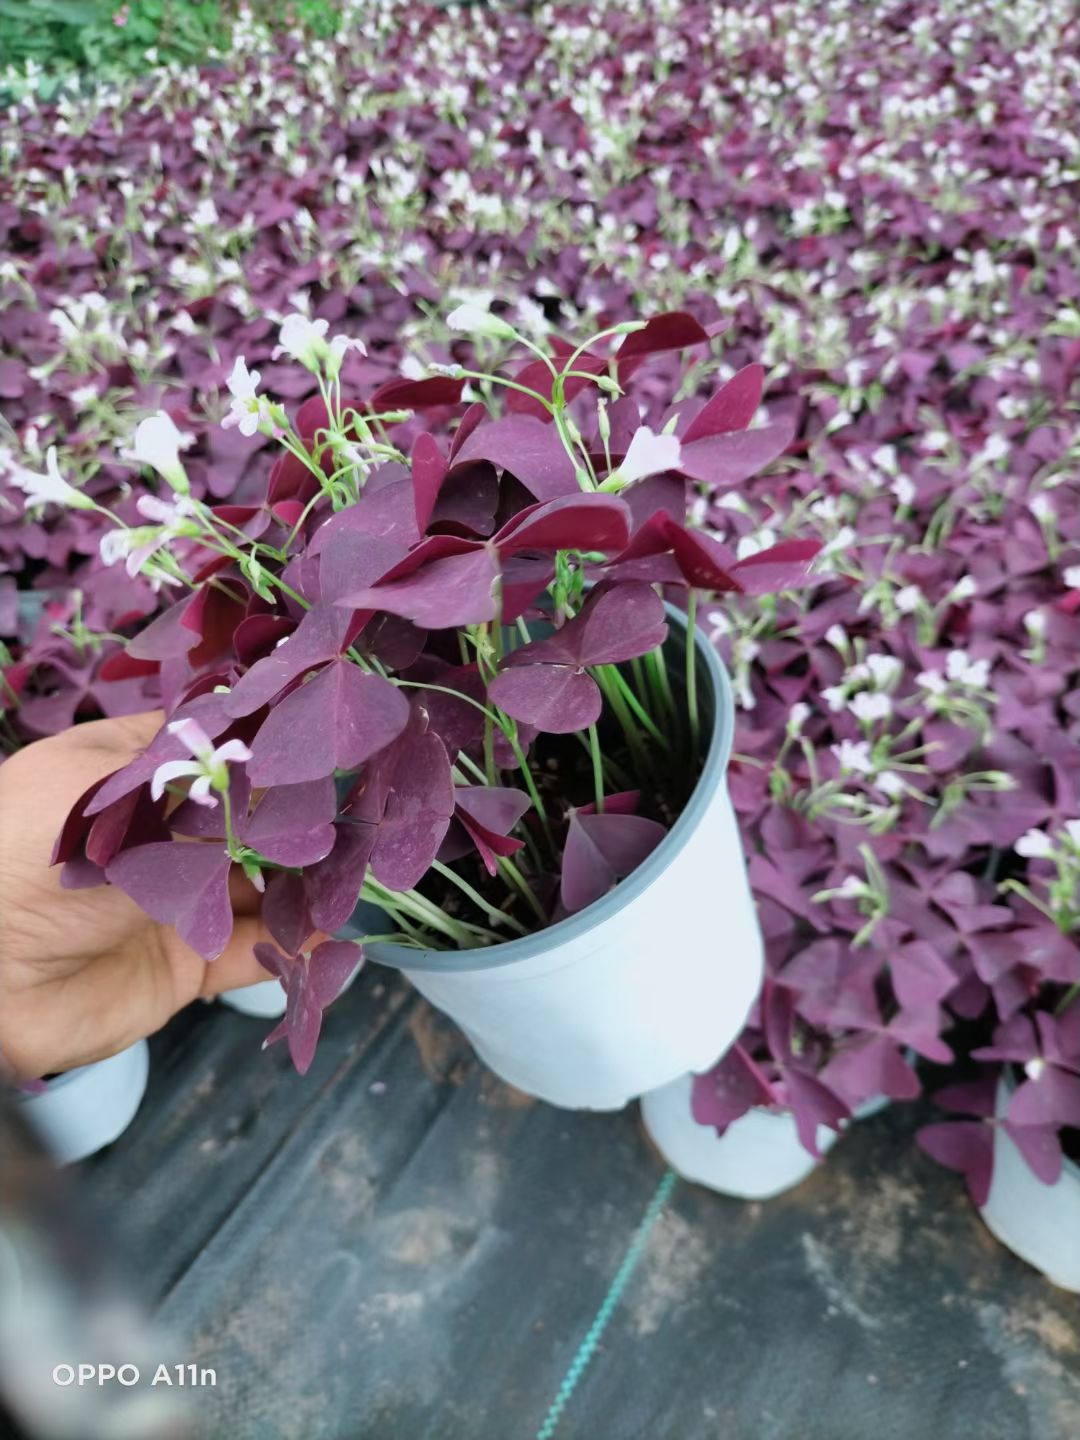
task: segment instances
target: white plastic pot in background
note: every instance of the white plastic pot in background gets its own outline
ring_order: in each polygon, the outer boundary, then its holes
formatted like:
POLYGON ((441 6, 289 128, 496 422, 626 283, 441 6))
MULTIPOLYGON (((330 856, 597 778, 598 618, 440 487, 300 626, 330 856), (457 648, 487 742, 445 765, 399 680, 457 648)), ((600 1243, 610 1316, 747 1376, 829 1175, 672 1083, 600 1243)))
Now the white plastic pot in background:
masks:
MULTIPOLYGON (((277 1019, 285 1014, 287 1002, 285 991, 279 980, 274 979, 222 992, 218 997, 226 1006, 240 1013, 254 1018, 277 1019)), ((342 995, 351 986, 363 964, 362 959, 340 992, 342 995)))
MULTIPOLYGON (((711 739, 700 780, 684 811, 655 852, 609 894, 585 910, 522 939, 472 951, 419 951, 380 941, 366 948, 370 959, 400 968, 429 1001, 452 1017, 466 1033, 481 1059, 511 1085, 561 1107, 612 1110, 690 1070, 705 1070, 715 1063, 740 1033, 762 980, 763 948, 737 826, 726 788, 726 770, 732 742, 733 708, 729 679, 712 646, 698 633, 699 692, 713 718, 711 739)), ((685 633, 685 620, 672 611, 673 638, 685 633)))
POLYGON ((71 1070, 47 1082, 45 1090, 36 1094, 21 1094, 18 1099, 24 1117, 59 1164, 68 1164, 85 1158, 115 1141, 133 1120, 147 1087, 149 1050, 145 1039, 105 1060, 71 1070))
POLYGON ((275 979, 223 992, 218 997, 224 1005, 242 1014, 258 1018, 273 1019, 284 1015, 286 1007, 286 994, 279 980, 275 979))
MULTIPOLYGON (((1021 1258, 1042 1272, 1053 1284, 1074 1292, 1080 1292, 1080 1166, 1066 1158, 1060 1179, 1052 1187, 1038 1180, 1009 1136, 998 1126, 995 1131, 992 1183, 986 1204, 980 1210, 981 1216, 995 1237, 1021 1258)), ((1004 1116, 1012 1090, 1011 1083, 1003 1079, 998 1092, 997 1110, 999 1117, 1004 1116)))
MULTIPOLYGON (((753 1108, 729 1126, 721 1137, 713 1127, 697 1124, 691 1112, 693 1076, 688 1074, 641 1098, 642 1116, 647 1132, 673 1170, 689 1180, 735 1198, 758 1200, 769 1199, 800 1184, 816 1167, 819 1162, 801 1145, 791 1112, 753 1108)), ((839 1138, 837 1131, 819 1125, 816 1140, 823 1157, 839 1138)), ((855 1112, 857 1119, 867 1118, 883 1109, 889 1101, 882 1097, 869 1100, 855 1112)))

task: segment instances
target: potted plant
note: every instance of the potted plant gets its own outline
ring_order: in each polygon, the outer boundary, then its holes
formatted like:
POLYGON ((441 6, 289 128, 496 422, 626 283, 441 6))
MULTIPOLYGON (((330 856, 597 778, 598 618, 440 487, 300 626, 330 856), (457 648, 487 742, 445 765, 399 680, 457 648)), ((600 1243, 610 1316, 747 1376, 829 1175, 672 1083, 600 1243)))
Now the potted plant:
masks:
MULTIPOLYGON (((717 1059, 740 1031, 761 982, 761 944, 725 780, 733 709, 724 671, 695 621, 700 594, 759 595, 804 583, 819 542, 791 538, 739 557, 687 518, 696 498, 733 486, 784 452, 792 431, 782 423, 749 428, 763 388, 761 367, 745 368, 706 402, 684 402, 658 431, 645 426, 623 387, 649 355, 707 344, 709 333, 681 311, 610 328, 583 345, 539 348, 494 314, 464 306, 449 319, 455 328, 520 344, 529 354, 511 377, 453 364, 418 380, 392 381, 361 402, 341 393, 342 356, 358 342, 326 338, 327 323, 289 317, 280 347, 315 375, 319 391, 291 420, 238 357, 225 424, 282 445, 261 500, 215 506, 191 494, 175 425, 163 411, 140 424, 133 451, 172 491, 139 502, 145 525, 118 524, 101 538, 101 556, 179 597, 131 640, 115 668, 155 683, 168 718, 145 754, 80 797, 56 846, 69 884, 115 883, 210 960, 230 935, 229 875, 238 866, 263 895, 263 915, 276 943, 258 956, 287 992, 286 1015, 269 1039, 286 1037, 299 1070, 310 1065, 323 1013, 366 955, 399 968, 465 1028, 482 1055, 510 1082, 556 1103, 606 1109, 717 1059), (359 899, 379 907, 381 933, 349 923, 359 899), (461 412, 465 384, 480 397, 461 412)), ((14 481, 31 496, 83 507, 100 503, 55 477, 20 472, 14 481)))
POLYGON ((1032 827, 1016 843, 1012 857, 999 857, 1010 871, 1001 887, 1011 893, 1012 925, 983 938, 975 959, 988 991, 988 1002, 971 1031, 968 1053, 972 1073, 940 1089, 934 1099, 952 1117, 921 1129, 918 1142, 933 1158, 964 1175, 971 1195, 988 1227, 1003 1243, 1061 1287, 1080 1292, 1080 950, 1075 937, 1080 920, 1080 821, 1073 819, 1054 831, 1032 827))
POLYGON ((132 1122, 144 1096, 148 1078, 149 1052, 145 1039, 103 1060, 18 1087, 17 1100, 25 1119, 58 1164, 68 1164, 82 1160, 115 1141, 132 1122))
POLYGON ((719 1064, 704 1074, 682 1078, 642 1098, 642 1114, 648 1132, 671 1165, 687 1178, 737 1198, 767 1199, 794 1186, 811 1173, 852 1119, 869 1117, 891 1101, 918 1096, 921 1086, 912 1064, 917 1053, 946 1062, 952 1053, 941 1038, 941 998, 956 984, 953 975, 920 942, 898 943, 887 962, 880 951, 861 949, 841 938, 826 938, 809 944, 766 981, 746 1030, 719 1064))

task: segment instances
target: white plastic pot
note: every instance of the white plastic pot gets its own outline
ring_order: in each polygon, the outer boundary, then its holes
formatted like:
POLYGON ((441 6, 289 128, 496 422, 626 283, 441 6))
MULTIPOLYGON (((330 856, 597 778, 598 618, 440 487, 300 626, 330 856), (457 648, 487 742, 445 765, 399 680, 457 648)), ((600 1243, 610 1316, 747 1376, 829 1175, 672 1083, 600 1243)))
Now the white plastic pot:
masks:
POLYGON ((44 1092, 18 1095, 23 1115, 59 1165, 68 1164, 85 1158, 115 1141, 133 1120, 147 1087, 149 1050, 145 1039, 105 1060, 71 1070, 47 1082, 44 1092))
MULTIPOLYGON (((1038 1180, 1009 1136, 998 1126, 995 1131, 992 1182, 987 1202, 980 1210, 981 1216, 995 1237, 1022 1259, 1042 1272, 1053 1284, 1073 1292, 1080 1292, 1080 1166, 1066 1158, 1060 1178, 1052 1187, 1038 1180)), ((1005 1114, 1013 1085, 1003 1078, 998 1092, 997 1111, 999 1118, 1005 1114)))
MULTIPOLYGON (((286 993, 280 981, 273 979, 222 992, 218 997, 222 1003, 240 1013, 251 1017, 265 1019, 278 1019, 285 1014, 287 1003, 286 993)), ((342 995, 351 986, 362 966, 362 960, 341 990, 342 995)))
MULTIPOLYGON (((698 633, 699 692, 712 714, 712 735, 700 780, 687 806, 663 841, 641 866, 592 907, 522 939, 474 951, 419 951, 380 941, 366 948, 370 959, 400 968, 425 997, 460 1024, 483 1062, 513 1086, 561 1107, 612 1110, 690 1070, 706 1070, 723 1054, 741 1030, 762 980, 763 946, 725 776, 732 741, 733 709, 729 679, 711 645, 698 633)), ((673 640, 685 633, 685 620, 672 612, 673 640)))
POLYGON ((284 1015, 286 1007, 286 994, 279 980, 274 979, 223 992, 217 997, 228 1007, 244 1015, 267 1019, 279 1018, 284 1015))
MULTIPOLYGON (((820 1163, 801 1144, 791 1112, 753 1108, 729 1126, 721 1137, 713 1127, 697 1124, 691 1112, 693 1076, 689 1074, 641 1098, 642 1116, 647 1132, 671 1167, 686 1179, 735 1198, 758 1200, 769 1199, 800 1184, 820 1163)), ((828 1126, 818 1126, 816 1142, 823 1157, 840 1136, 828 1126)), ((888 1105, 886 1097, 875 1097, 855 1111, 856 1119, 868 1118, 888 1105)))

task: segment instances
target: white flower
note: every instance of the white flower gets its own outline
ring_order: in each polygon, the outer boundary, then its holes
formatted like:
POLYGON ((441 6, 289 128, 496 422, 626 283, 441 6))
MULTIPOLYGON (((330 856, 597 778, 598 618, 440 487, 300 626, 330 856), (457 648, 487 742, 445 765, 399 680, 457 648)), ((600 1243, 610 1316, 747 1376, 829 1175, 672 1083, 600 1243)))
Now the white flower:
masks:
POLYGON ((674 435, 657 435, 645 425, 636 430, 617 473, 622 480, 627 483, 672 469, 678 469, 681 463, 681 443, 674 435))
POLYGON ((848 708, 862 723, 869 724, 886 718, 892 713, 893 705, 888 695, 878 692, 859 692, 848 701, 848 708))
POLYGON ((157 413, 140 422, 135 431, 132 448, 127 457, 155 469, 176 491, 185 492, 189 489, 188 478, 179 458, 179 450, 182 444, 182 435, 171 418, 164 410, 157 413))
POLYGON ((70 392, 69 398, 78 413, 83 413, 98 399, 98 390, 96 385, 88 384, 74 389, 70 392))
POLYGON ((151 781, 151 798, 160 799, 170 781, 191 776, 195 778, 187 797, 202 806, 212 807, 218 804, 210 790, 225 791, 228 787, 227 762, 243 763, 251 759, 251 751, 239 739, 233 739, 216 748, 196 720, 189 718, 169 723, 166 728, 169 734, 175 736, 194 758, 190 760, 167 761, 156 768, 151 781))
POLYGON ((906 787, 902 779, 892 771, 882 771, 872 782, 874 786, 892 798, 899 798, 905 793, 906 787))
POLYGON ((1033 827, 1017 840, 1014 847, 1016 853, 1026 858, 1047 858, 1053 855, 1054 847, 1052 839, 1042 830, 1033 827))
POLYGON ((797 702, 791 706, 787 724, 787 734, 793 738, 801 732, 803 726, 811 713, 811 707, 803 702, 797 702))
POLYGON ((272 358, 276 360, 284 353, 314 372, 319 368, 320 361, 327 348, 325 338, 328 328, 328 321, 324 319, 310 320, 302 314, 294 313, 284 319, 279 332, 279 343, 272 353, 272 358))
POLYGON ((1024 1063, 1024 1071, 1027 1078, 1033 1081, 1038 1081, 1045 1071, 1047 1061, 1042 1057, 1033 1057, 1024 1063))
POLYGON ((922 600, 922 593, 918 585, 908 585, 897 591, 894 597, 894 602, 898 611, 904 614, 913 613, 918 607, 922 600))
POLYGON ((1004 458, 1008 453, 1009 449, 1008 441, 999 433, 994 433, 988 437, 981 451, 981 459, 991 462, 1004 458))
POLYGON ((902 506, 909 506, 914 500, 916 496, 916 487, 909 477, 901 475, 896 478, 889 488, 902 506))
POLYGON ((957 649, 949 652, 946 661, 946 674, 948 679, 970 687, 985 688, 989 680, 990 670, 990 660, 971 661, 966 651, 957 649))
POLYGON ((871 756, 869 743, 865 740, 855 741, 845 739, 830 747, 840 766, 843 771, 868 775, 873 773, 875 767, 871 756))
POLYGON ((317 372, 324 360, 331 374, 337 376, 345 354, 351 349, 363 354, 368 353, 362 341, 343 335, 336 336, 327 342, 328 321, 324 319, 311 320, 300 312, 286 317, 280 328, 278 345, 271 354, 275 360, 285 353, 313 372, 317 372))
POLYGON ((156 523, 172 527, 177 525, 195 513, 195 506, 188 497, 181 495, 171 502, 155 496, 143 495, 137 500, 137 508, 140 514, 156 523))
POLYGON ((49 446, 46 456, 46 473, 42 474, 30 471, 18 465, 14 466, 7 476, 8 482, 27 496, 24 504, 27 509, 33 505, 51 503, 71 508, 84 509, 93 508, 94 503, 92 499, 63 479, 59 471, 56 446, 49 446))
POLYGON ((1065 822, 1065 831, 1070 842, 1076 847, 1080 848, 1080 819, 1074 819, 1069 821, 1065 822))
POLYGON ((824 637, 827 642, 839 651, 843 652, 847 650, 849 643, 848 634, 840 624, 833 624, 827 630, 824 637))
POLYGON ((723 610, 716 609, 705 612, 705 621, 709 628, 709 639, 714 645, 719 638, 729 633, 731 629, 731 623, 723 610))
POLYGON ((260 379, 260 372, 248 370, 243 356, 237 356, 227 381, 228 389, 233 397, 231 411, 222 422, 224 429, 238 425, 241 435, 252 436, 266 423, 270 421, 269 407, 265 398, 258 396, 257 389, 260 379))
POLYGON ((903 668, 902 662, 896 656, 875 654, 867 657, 866 662, 875 685, 880 689, 890 689, 899 679, 902 674, 903 668))
POLYGON ((975 580, 969 575, 965 575, 954 585, 946 598, 955 601, 960 601, 974 597, 977 592, 977 586, 975 580))
POLYGON ((866 892, 866 883, 857 877, 849 874, 835 891, 836 898, 859 898, 866 892))
POLYGON ((824 688, 821 693, 831 712, 838 713, 844 710, 847 704, 847 692, 843 686, 834 686, 824 688))
POLYGON ((350 351, 354 351, 363 356, 367 354, 366 346, 359 338, 337 335, 330 340, 328 346, 330 371, 334 376, 340 370, 345 354, 350 351))
POLYGON ((930 670, 921 672, 916 678, 916 683, 932 695, 942 695, 948 690, 947 682, 941 672, 930 670))
POLYGON ((736 549, 737 560, 741 560, 750 557, 770 548, 776 544, 776 533, 768 528, 763 528, 755 534, 745 536, 739 539, 736 549))
POLYGON ((1037 520, 1041 522, 1051 521, 1055 515, 1054 507, 1049 497, 1042 492, 1032 497, 1028 503, 1028 507, 1037 520))
POLYGON ((220 223, 218 211, 212 199, 206 198, 201 200, 192 212, 191 219, 195 227, 208 229, 216 227, 220 223))
POLYGON ((516 333, 512 326, 482 307, 471 303, 461 304, 449 314, 446 321, 449 328, 472 335, 499 339, 514 338, 516 333))
POLYGON ((856 530, 850 526, 842 526, 835 536, 822 548, 821 555, 826 557, 842 551, 847 551, 857 540, 856 530))
POLYGON ((108 531, 102 535, 99 544, 100 557, 105 565, 110 567, 129 554, 137 539, 136 532, 128 529, 117 529, 108 531))
POLYGON ((1063 575, 1063 581, 1066 586, 1071 589, 1080 589, 1080 565, 1065 568, 1063 575))
POLYGON ((1025 614, 1023 624, 1031 637, 1040 637, 1044 635, 1047 627, 1047 619, 1043 611, 1032 611, 1025 614))

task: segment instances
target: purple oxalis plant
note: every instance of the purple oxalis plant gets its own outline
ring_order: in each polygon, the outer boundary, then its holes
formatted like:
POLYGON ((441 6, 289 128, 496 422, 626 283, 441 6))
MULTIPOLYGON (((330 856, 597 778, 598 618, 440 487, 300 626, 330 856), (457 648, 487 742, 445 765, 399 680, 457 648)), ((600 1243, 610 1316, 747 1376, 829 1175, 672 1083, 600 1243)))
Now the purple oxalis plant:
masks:
MULTIPOLYGON (((516 373, 504 415, 461 402, 466 372, 348 399, 340 388, 342 357, 358 343, 327 341, 324 328, 295 315, 282 326, 282 343, 315 377, 321 394, 292 421, 239 359, 228 382, 234 400, 226 422, 283 447, 260 504, 218 505, 194 497, 167 415, 142 422, 135 447, 166 484, 147 525, 114 528, 101 548, 137 575, 180 594, 127 644, 122 661, 155 687, 167 720, 144 754, 81 796, 56 846, 65 885, 115 884, 210 961, 223 951, 231 932, 230 882, 237 867, 263 896, 263 916, 275 942, 257 955, 287 991, 287 1015, 268 1040, 286 1039, 298 1070, 310 1066, 323 1013, 363 959, 357 943, 331 939, 362 898, 378 906, 402 945, 467 948, 498 943, 585 908, 617 885, 658 845, 692 789, 701 763, 705 697, 698 695, 695 647, 672 648, 664 598, 681 599, 692 623, 699 595, 768 593, 806 583, 818 542, 787 540, 742 559, 689 519, 697 496, 715 497, 782 453, 793 433, 782 423, 747 431, 762 390, 757 366, 727 382, 689 421, 657 432, 635 420, 621 387, 650 356, 707 346, 710 333, 679 311, 609 328, 586 347, 557 346, 516 373), (413 435, 409 453, 394 438, 410 412, 437 406, 459 412, 446 444, 434 430, 413 435)), ((96 499, 48 477, 22 476, 30 497, 95 509, 96 499)), ((526 344, 501 317, 462 307, 450 325, 526 344)), ((481 376, 498 396, 503 376, 481 376)))

